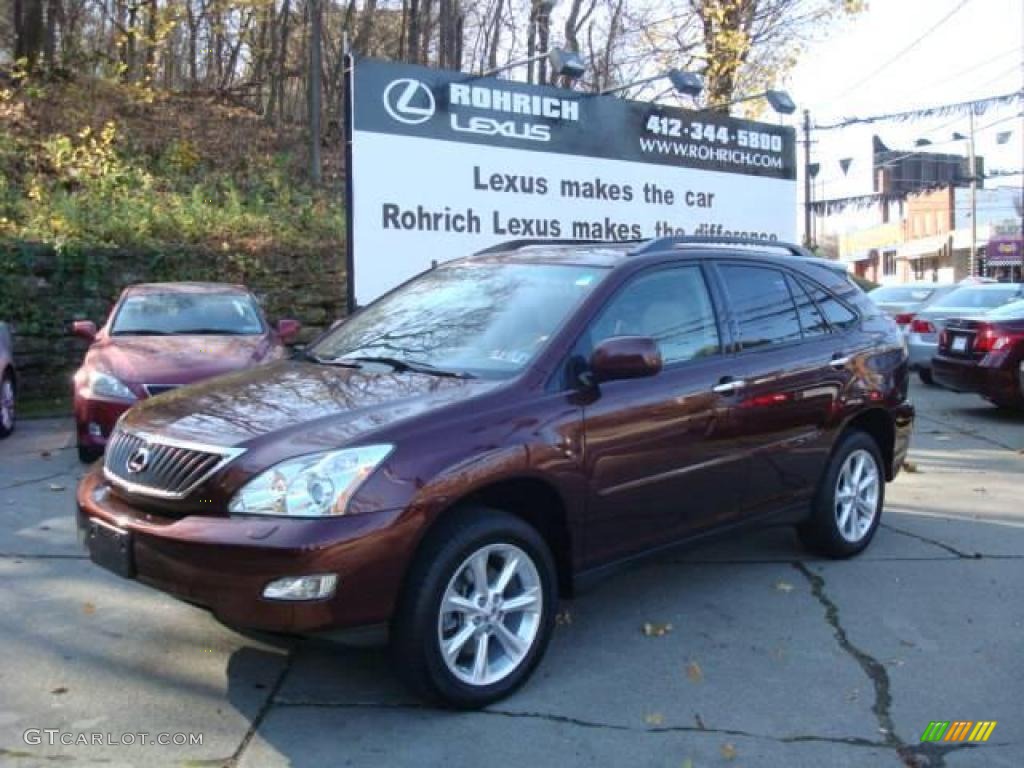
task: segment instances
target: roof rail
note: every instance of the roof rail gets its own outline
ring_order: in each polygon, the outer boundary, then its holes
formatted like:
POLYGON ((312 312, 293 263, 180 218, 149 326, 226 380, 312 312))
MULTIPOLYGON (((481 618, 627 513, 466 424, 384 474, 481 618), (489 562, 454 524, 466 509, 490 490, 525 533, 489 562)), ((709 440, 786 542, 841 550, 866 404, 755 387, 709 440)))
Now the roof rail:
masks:
POLYGON ((569 245, 600 245, 611 246, 641 242, 645 242, 641 240, 619 241, 611 241, 587 239, 539 239, 523 239, 511 240, 496 244, 474 253, 474 255, 483 255, 508 251, 513 251, 532 246, 543 246, 548 245, 552 246, 569 245))
POLYGON ((787 251, 792 255, 802 257, 814 257, 813 253, 798 245, 782 241, 778 241, 744 237, 712 236, 672 236, 649 240, 634 250, 632 254, 642 254, 666 249, 682 245, 736 245, 775 248, 787 251))

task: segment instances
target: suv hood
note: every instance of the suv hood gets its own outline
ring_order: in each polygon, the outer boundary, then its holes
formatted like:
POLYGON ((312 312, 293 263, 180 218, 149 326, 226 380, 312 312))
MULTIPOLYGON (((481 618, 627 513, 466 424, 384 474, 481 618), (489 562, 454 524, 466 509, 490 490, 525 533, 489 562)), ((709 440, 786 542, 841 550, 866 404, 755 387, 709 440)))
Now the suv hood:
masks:
POLYGON ((496 387, 501 382, 443 377, 417 373, 346 368, 286 360, 185 387, 138 404, 125 414, 121 423, 127 429, 146 433, 157 439, 162 437, 228 447, 238 446, 271 434, 323 448, 338 446, 361 435, 483 393, 496 387))
POLYGON ((252 336, 177 335, 173 336, 120 336, 106 339, 90 348, 87 364, 108 371, 126 383, 143 384, 185 384, 247 367, 264 359, 270 350, 271 344, 265 335, 252 336))

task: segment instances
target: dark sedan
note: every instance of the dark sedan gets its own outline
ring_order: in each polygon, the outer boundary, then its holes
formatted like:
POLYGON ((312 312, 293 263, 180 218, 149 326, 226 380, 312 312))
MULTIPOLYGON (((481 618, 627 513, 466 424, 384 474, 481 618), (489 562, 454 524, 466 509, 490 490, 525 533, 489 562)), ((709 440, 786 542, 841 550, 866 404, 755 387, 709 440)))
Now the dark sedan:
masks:
POLYGON ((977 318, 952 319, 948 321, 939 341, 938 353, 932 360, 933 376, 938 384, 958 392, 973 392, 979 394, 1000 407, 1024 409, 1024 299, 999 308, 977 318))
POLYGON ((74 409, 79 457, 84 463, 96 460, 102 452, 118 418, 137 401, 224 373, 236 371, 285 357, 285 344, 292 340, 300 328, 295 320, 281 320, 276 327, 269 327, 253 295, 243 286, 212 283, 157 283, 136 285, 125 289, 100 331, 91 321, 76 321, 71 328, 74 334, 92 343, 81 366, 74 376, 74 409))

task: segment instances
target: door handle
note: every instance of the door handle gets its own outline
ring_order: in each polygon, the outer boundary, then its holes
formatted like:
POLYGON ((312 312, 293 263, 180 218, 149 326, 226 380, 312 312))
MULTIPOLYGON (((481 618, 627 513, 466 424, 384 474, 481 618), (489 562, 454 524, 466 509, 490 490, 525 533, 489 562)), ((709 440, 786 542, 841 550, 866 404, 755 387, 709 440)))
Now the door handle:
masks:
POLYGON ((837 370, 842 369, 850 363, 852 358, 849 356, 838 356, 832 358, 829 364, 831 367, 837 370))
POLYGON ((719 394, 729 394, 734 393, 746 386, 746 382, 744 380, 728 378, 722 381, 712 387, 712 391, 719 394))

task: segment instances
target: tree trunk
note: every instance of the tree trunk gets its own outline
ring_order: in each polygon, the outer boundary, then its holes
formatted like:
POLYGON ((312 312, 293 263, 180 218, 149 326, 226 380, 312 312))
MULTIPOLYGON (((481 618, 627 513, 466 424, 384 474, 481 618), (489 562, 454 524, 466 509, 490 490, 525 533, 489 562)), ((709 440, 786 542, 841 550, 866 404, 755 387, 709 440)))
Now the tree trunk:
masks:
POLYGON ((284 99, 285 72, 287 60, 287 53, 290 25, 291 0, 284 0, 281 13, 281 36, 276 65, 277 69, 275 86, 276 92, 277 111, 275 116, 277 126, 281 125, 283 114, 285 110, 284 99))
POLYGON ((309 66, 310 68, 308 82, 310 180, 315 185, 321 184, 321 158, 320 154, 321 132, 322 68, 322 20, 320 0, 307 0, 310 16, 309 66))
POLYGON ((368 55, 370 46, 371 37, 373 30, 377 4, 376 0, 365 0, 362 11, 360 15, 358 29, 353 45, 354 52, 359 55, 368 55))
POLYGON ((420 55, 420 5, 419 0, 409 0, 407 43, 407 56, 406 60, 412 63, 419 63, 420 55))
POLYGON ((501 35, 501 26, 504 9, 504 0, 497 0, 493 19, 492 30, 488 45, 487 69, 492 70, 497 68, 497 58, 500 45, 501 35))
POLYGON ((16 59, 27 59, 29 69, 35 69, 44 43, 44 23, 43 0, 22 0, 20 20, 16 20, 16 59))

